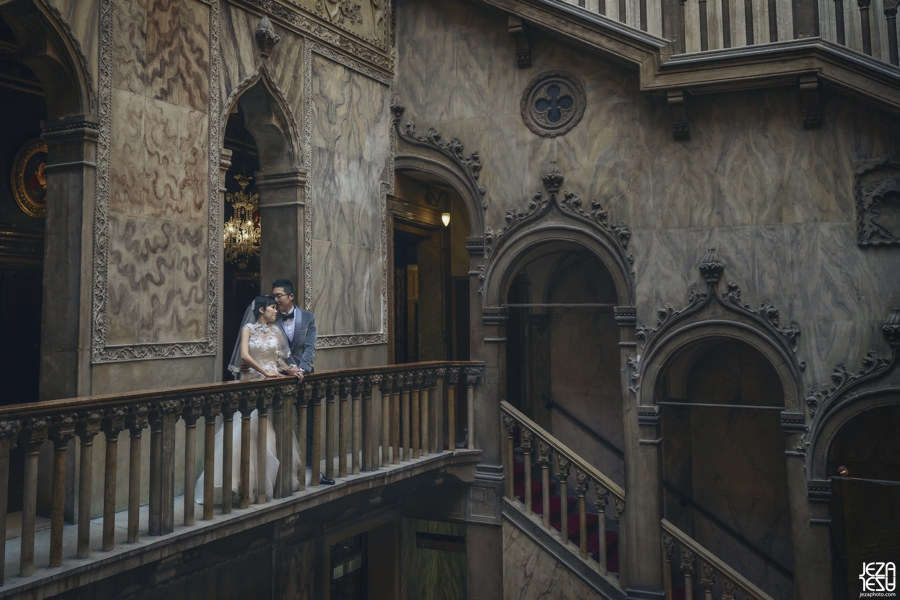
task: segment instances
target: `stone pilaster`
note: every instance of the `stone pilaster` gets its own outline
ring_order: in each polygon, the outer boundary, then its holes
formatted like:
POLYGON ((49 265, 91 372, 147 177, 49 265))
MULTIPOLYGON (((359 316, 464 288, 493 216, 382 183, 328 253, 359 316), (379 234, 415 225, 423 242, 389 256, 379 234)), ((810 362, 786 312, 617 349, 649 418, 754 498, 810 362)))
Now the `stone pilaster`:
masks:
POLYGON ((295 167, 284 171, 265 171, 255 173, 255 181, 259 196, 259 208, 261 224, 261 291, 266 294, 275 278, 286 278, 292 281, 295 287, 295 302, 302 306, 304 296, 305 240, 305 212, 304 189, 307 174, 302 169, 295 167))

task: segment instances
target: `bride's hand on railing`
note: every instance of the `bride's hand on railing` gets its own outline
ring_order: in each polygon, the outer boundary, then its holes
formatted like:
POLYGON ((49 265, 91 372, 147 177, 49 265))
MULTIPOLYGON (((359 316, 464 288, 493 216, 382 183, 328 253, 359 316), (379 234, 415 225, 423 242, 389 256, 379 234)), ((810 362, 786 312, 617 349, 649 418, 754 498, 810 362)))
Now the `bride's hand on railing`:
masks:
POLYGON ((268 378, 281 378, 285 377, 284 375, 275 370, 267 370, 264 375, 268 378))

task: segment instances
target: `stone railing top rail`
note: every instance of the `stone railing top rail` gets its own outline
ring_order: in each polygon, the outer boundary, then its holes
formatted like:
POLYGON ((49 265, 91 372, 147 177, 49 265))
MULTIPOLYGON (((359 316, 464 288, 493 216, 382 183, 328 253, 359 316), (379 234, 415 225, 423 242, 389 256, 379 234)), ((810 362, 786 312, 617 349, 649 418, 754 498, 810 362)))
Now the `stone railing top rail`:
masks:
POLYGON ((669 521, 663 518, 661 522, 662 529, 682 544, 715 568, 723 577, 729 579, 744 591, 746 595, 756 600, 775 600, 732 568, 669 521))
MULTIPOLYGON (((297 380, 292 377, 259 380, 220 382, 216 383, 136 391, 125 393, 80 397, 17 404, 0 407, 0 420, 12 420, 69 411, 77 412, 89 408, 100 408, 116 405, 131 404, 220 393, 283 387, 297 384, 297 380)), ((424 362, 376 366, 311 373, 302 380, 307 383, 349 377, 356 377, 378 375, 401 372, 422 371, 430 369, 479 368, 485 363, 476 361, 430 361, 424 362)))
POLYGON ((604 487, 614 496, 620 500, 624 501, 626 491, 608 477, 591 465, 560 441, 506 401, 504 399, 501 403, 501 410, 513 419, 521 426, 526 427, 533 432, 536 436, 544 441, 557 452, 565 456, 572 464, 576 468, 584 472, 590 478, 604 487))

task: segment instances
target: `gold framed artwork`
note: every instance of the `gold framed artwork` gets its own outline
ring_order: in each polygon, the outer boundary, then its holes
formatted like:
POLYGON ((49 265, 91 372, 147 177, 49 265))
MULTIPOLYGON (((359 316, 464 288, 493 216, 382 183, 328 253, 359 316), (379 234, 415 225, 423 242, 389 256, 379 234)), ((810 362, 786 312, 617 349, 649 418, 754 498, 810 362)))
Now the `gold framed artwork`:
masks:
POLYGON ((11 181, 14 198, 22 211, 33 218, 44 218, 46 211, 47 180, 45 170, 47 164, 48 150, 47 146, 40 138, 27 142, 19 151, 14 161, 11 176, 11 181))

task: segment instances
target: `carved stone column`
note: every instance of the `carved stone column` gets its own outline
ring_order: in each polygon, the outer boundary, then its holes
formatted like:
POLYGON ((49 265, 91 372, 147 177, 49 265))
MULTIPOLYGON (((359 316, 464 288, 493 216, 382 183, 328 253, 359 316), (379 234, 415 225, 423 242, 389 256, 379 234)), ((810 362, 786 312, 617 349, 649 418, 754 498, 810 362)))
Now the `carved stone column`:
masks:
POLYGON ((261 290, 265 293, 275 279, 284 277, 292 281, 295 287, 295 302, 302 307, 304 294, 304 257, 305 249, 304 226, 305 215, 304 192, 306 173, 297 166, 286 171, 275 172, 269 171, 255 173, 257 191, 259 192, 259 208, 261 227, 261 290))
POLYGON ((663 560, 661 547, 659 487, 660 471, 659 466, 660 416, 657 407, 642 407, 637 405, 636 396, 632 389, 639 385, 639 381, 633 379, 638 371, 635 336, 636 308, 631 306, 619 306, 614 309, 614 317, 620 328, 620 351, 621 385, 623 396, 624 449, 626 492, 626 504, 623 517, 625 522, 625 556, 620 577, 625 583, 628 599, 663 598, 663 560))

